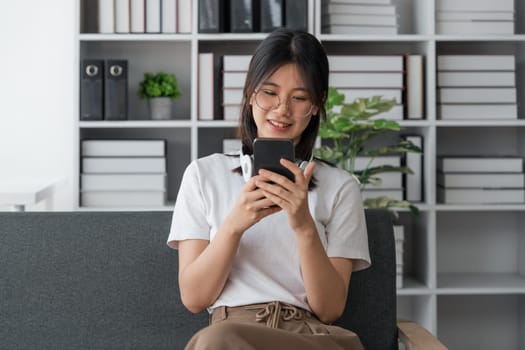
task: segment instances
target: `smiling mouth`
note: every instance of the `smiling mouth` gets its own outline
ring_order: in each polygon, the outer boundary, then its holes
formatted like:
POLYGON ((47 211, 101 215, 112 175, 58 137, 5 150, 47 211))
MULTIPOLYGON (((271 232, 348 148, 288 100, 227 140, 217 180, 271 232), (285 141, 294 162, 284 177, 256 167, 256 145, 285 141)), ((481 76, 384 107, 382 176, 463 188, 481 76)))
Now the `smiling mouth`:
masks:
POLYGON ((288 123, 284 123, 273 120, 268 120, 268 121, 272 126, 283 129, 288 127, 292 125, 288 123))

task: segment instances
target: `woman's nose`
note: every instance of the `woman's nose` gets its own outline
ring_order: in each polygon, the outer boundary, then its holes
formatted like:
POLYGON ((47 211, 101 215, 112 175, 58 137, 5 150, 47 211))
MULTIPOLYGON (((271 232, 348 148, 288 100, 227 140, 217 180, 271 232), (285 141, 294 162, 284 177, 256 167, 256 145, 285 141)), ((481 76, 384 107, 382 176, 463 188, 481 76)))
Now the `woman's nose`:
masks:
POLYGON ((284 100, 274 109, 276 113, 277 113, 280 115, 289 116, 290 111, 289 106, 289 104, 287 100, 284 100))

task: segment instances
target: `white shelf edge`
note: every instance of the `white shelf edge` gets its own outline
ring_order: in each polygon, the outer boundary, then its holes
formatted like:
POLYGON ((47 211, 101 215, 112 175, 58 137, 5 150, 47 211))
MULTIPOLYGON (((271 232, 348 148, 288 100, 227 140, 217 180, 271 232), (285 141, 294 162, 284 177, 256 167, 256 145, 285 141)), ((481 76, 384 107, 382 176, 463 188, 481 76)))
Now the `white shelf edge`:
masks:
POLYGON ((461 205, 457 204, 435 204, 435 210, 439 212, 454 211, 516 211, 525 211, 525 204, 488 204, 484 205, 480 204, 465 204, 461 205))
POLYGON ((436 120, 436 127, 525 127, 525 120, 521 119, 517 120, 477 120, 473 121, 465 120, 459 120, 455 121, 447 120, 436 120))
POLYGON ((222 121, 218 120, 214 121, 206 121, 200 120, 196 123, 198 127, 219 128, 225 128, 238 127, 239 123, 236 121, 222 121))
POLYGON ((166 204, 168 205, 156 207, 99 207, 93 207, 79 206, 78 211, 88 212, 103 211, 113 211, 117 212, 126 211, 171 211, 173 210, 173 205, 166 204))
POLYGON ((414 34, 408 34, 386 35, 360 35, 338 34, 332 34, 324 33, 317 36, 319 40, 327 42, 330 41, 334 41, 338 42, 343 41, 356 41, 375 42, 388 41, 409 42, 413 41, 420 42, 430 41, 434 38, 432 35, 414 34))
POLYGON ((515 41, 519 42, 521 41, 525 41, 525 34, 517 34, 495 35, 497 34, 491 35, 466 35, 462 34, 454 35, 450 35, 436 34, 431 36, 433 40, 442 42, 453 41, 473 41, 492 42, 511 41, 515 41))
POLYGON ((438 273, 436 295, 451 295, 496 294, 525 294, 525 277, 517 273, 438 273))
POLYGON ((409 296, 428 295, 433 295, 433 290, 427 286, 422 282, 412 277, 408 276, 403 276, 403 288, 397 288, 396 292, 397 296, 409 296))
POLYGON ((102 41, 145 41, 149 42, 153 41, 184 42, 191 42, 193 35, 191 34, 153 34, 149 33, 139 34, 118 33, 112 34, 88 33, 79 34, 79 41, 93 41, 97 42, 102 41))
POLYGON ((82 129, 97 128, 116 128, 114 129, 123 128, 188 128, 192 126, 192 122, 189 120, 168 120, 164 121, 142 120, 127 120, 125 121, 80 121, 78 126, 82 129))
POLYGON ((211 34, 205 33, 198 33, 196 36, 198 41, 222 41, 226 40, 231 41, 257 41, 262 40, 270 33, 215 33, 211 34))

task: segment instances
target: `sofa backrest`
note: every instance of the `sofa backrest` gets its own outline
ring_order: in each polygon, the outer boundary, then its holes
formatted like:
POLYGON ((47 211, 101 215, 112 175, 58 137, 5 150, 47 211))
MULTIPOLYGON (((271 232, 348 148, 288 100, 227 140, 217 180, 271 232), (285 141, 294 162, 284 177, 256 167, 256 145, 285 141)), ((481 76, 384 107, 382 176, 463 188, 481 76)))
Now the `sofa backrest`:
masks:
POLYGON ((182 349, 193 333, 207 324, 207 314, 194 315, 186 310, 180 300, 177 277, 178 265, 177 255, 165 245, 172 217, 170 212, 90 212, 44 213, 29 212, 25 213, 0 213, 0 349, 77 349, 182 349))
MULTIPOLYGON (((192 334, 206 325, 208 320, 206 312, 194 316, 181 304, 178 288, 178 258, 176 252, 167 247, 166 241, 171 221, 171 212, 27 212, 23 213, 0 213, 0 348, 56 350, 65 349, 183 349, 192 334)), ((389 216, 385 211, 367 210, 367 221, 373 268, 353 274, 346 311, 338 324, 357 331, 367 349, 395 349, 397 337, 395 325, 395 271, 393 237, 389 216)))

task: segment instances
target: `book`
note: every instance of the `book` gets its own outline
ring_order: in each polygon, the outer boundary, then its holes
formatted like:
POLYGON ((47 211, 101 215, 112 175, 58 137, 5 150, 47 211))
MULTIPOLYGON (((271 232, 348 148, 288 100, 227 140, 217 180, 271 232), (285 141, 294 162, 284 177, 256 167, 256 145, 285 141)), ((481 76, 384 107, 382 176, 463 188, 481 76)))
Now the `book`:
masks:
POLYGON ((437 67, 439 71, 515 71, 515 55, 437 55, 437 67))
POLYGON ((122 190, 143 191, 166 191, 166 173, 158 173, 156 174, 81 174, 81 191, 118 191, 122 190))
POLYGON ((162 0, 161 7, 161 33, 177 33, 177 0, 162 0))
POLYGON ((448 188, 438 187, 437 197, 439 202, 450 204, 516 204, 525 202, 525 191, 523 188, 507 189, 471 188, 448 188))
POLYGON ((270 32, 278 28, 283 26, 283 10, 284 12, 283 4, 283 0, 258 0, 259 4, 259 11, 260 19, 259 17, 260 32, 270 32))
POLYGON ((521 188, 525 187, 525 175, 522 173, 474 173, 470 172, 466 173, 449 173, 437 172, 437 184, 445 188, 521 188))
POLYGON ((223 57, 219 54, 214 54, 214 59, 213 86, 214 96, 213 100, 214 104, 213 106, 214 110, 214 119, 218 120, 223 119, 223 111, 222 107, 223 95, 223 57))
POLYGON ((115 23, 114 0, 98 0, 98 13, 99 17, 98 30, 99 33, 115 33, 115 23))
POLYGON ((378 72, 380 73, 372 72, 366 73, 334 72, 329 73, 329 84, 337 88, 351 88, 355 87, 364 88, 403 88, 403 73, 389 72, 378 72))
POLYGON ((82 165, 81 169, 84 174, 111 173, 166 173, 166 157, 82 157, 82 165))
POLYGON ((363 156, 359 156, 355 158, 354 165, 355 170, 362 170, 366 168, 382 166, 387 165, 395 166, 397 167, 401 166, 401 156, 381 156, 373 157, 363 156))
POLYGON ((199 27, 199 32, 204 33, 216 33, 225 32, 225 25, 224 0, 199 0, 199 19, 198 23, 199 27))
POLYGON ((200 120, 214 120, 214 53, 199 53, 198 78, 198 115, 200 120))
POLYGON ((322 25, 323 33, 339 34, 360 35, 394 35, 398 33, 398 26, 385 26, 363 25, 333 25, 322 25))
POLYGON ((437 88, 437 101, 443 103, 512 103, 516 103, 516 88, 437 88))
POLYGON ((403 174, 399 172, 386 172, 382 173, 372 176, 375 178, 379 178, 382 182, 379 184, 373 184, 367 185, 366 189, 382 189, 403 188, 403 174))
POLYGON ((242 102, 243 96, 243 89, 237 88, 224 88, 223 91, 223 104, 226 105, 238 105, 242 102))
POLYGON ((361 191, 362 196, 363 200, 376 198, 381 197, 387 197, 394 200, 403 200, 403 190, 402 188, 390 189, 374 189, 371 187, 367 187, 361 191))
POLYGON ((403 120, 404 118, 404 106, 402 105, 394 105, 389 111, 383 112, 370 118, 372 120, 376 119, 397 120, 403 120))
POLYGON ((398 105, 402 102, 402 91, 400 88, 394 89, 376 89, 372 88, 368 89, 361 89, 357 88, 353 89, 342 88, 337 90, 339 93, 344 94, 345 98, 344 102, 349 103, 353 102, 356 98, 370 98, 374 96, 381 96, 386 99, 395 99, 398 105))
POLYGON ((223 110, 223 116, 224 120, 233 121, 238 121, 240 117, 241 111, 241 105, 224 105, 223 110))
POLYGON ((392 0, 327 0, 329 5, 330 4, 334 3, 347 4, 358 4, 377 5, 390 5, 392 0))
MULTIPOLYGON (((393 225, 394 240, 397 241, 404 241, 405 235, 404 225, 393 225)), ((400 263, 402 263, 401 261, 400 263)))
POLYGON ((322 21, 323 25, 359 25, 386 26, 397 26, 397 15, 383 15, 361 14, 352 14, 342 13, 340 14, 327 14, 322 17, 322 21))
POLYGON ((436 11, 436 20, 439 21, 514 21, 515 19, 513 11, 501 11, 497 12, 481 11, 436 11))
POLYGON ((247 73, 243 72, 226 72, 226 70, 223 74, 223 87, 226 88, 244 88, 247 73))
POLYGON ((484 120, 488 119, 501 120, 513 120, 518 119, 517 104, 438 104, 438 116, 443 120, 484 120))
MULTIPOLYGON (((405 199, 414 202, 423 202, 423 153, 415 153, 409 152, 404 154, 404 165, 412 170, 413 174, 404 174, 405 199)), ((422 149, 423 149, 423 138, 419 135, 406 135, 402 137, 407 141, 411 141, 415 145, 422 149)))
POLYGON ((127 60, 106 60, 105 63, 104 86, 104 120, 127 120, 128 104, 128 64, 127 60))
POLYGON ((250 62, 252 58, 252 55, 223 55, 223 70, 226 72, 242 72, 246 73, 248 70, 250 62))
POLYGON ((230 0, 229 26, 230 32, 254 32, 258 31, 258 27, 254 23, 254 19, 253 2, 250 0, 230 0))
POLYGON ((81 61, 81 73, 80 96, 80 120, 103 120, 104 110, 103 106, 104 102, 103 86, 104 82, 104 60, 90 60, 86 59, 81 61))
POLYGON ((177 26, 178 24, 177 31, 179 33, 192 33, 192 5, 193 1, 177 0, 177 26))
POLYGON ((146 11, 146 33, 161 33, 161 0, 145 0, 146 2, 145 13, 146 11))
POLYGON ((436 11, 464 11, 468 12, 473 10, 478 11, 496 12, 507 11, 514 11, 514 0, 500 0, 496 1, 492 0, 464 0, 460 1, 456 0, 436 0, 436 11))
POLYGON ((115 15, 115 33, 130 33, 130 4, 129 0, 115 0, 115 9, 114 7, 115 15))
POLYGON ((119 140, 115 139, 101 140, 81 140, 81 155, 88 157, 137 157, 162 157, 166 155, 166 140, 153 140, 127 139, 119 140))
POLYGON ((328 59, 330 68, 330 72, 376 72, 403 72, 403 55, 328 55, 328 59))
POLYGON ((508 72, 504 71, 496 72, 487 71, 471 72, 459 72, 438 72, 438 86, 443 87, 516 87, 515 81, 516 79, 515 72, 508 72))
POLYGON ((396 9, 394 5, 383 5, 379 6, 377 5, 353 4, 330 3, 322 2, 322 8, 323 12, 329 14, 339 14, 344 13, 357 14, 388 15, 396 15, 396 9))
POLYGON ((287 1, 285 0, 284 21, 285 27, 290 29, 307 31, 308 27, 308 0, 299 0, 287 1))
POLYGON ((514 28, 515 25, 514 21, 479 21, 481 22, 467 21, 462 22, 456 21, 436 21, 436 32, 439 34, 514 34, 515 29, 514 28))
POLYGON ((505 172, 523 172, 523 159, 520 157, 500 157, 478 156, 441 156, 437 158, 437 170, 444 172, 480 172, 484 173, 505 172))
POLYGON ((407 119, 424 119, 424 91, 425 93, 424 84, 424 78, 423 55, 414 55, 412 54, 405 57, 406 69, 406 115, 407 119))
POLYGON ((145 33, 145 0, 130 0, 130 31, 133 33, 145 33))
POLYGON ((80 200, 81 206, 91 207, 89 206, 98 207, 132 207, 155 206, 163 206, 166 201, 166 191, 84 191, 80 193, 80 200))

